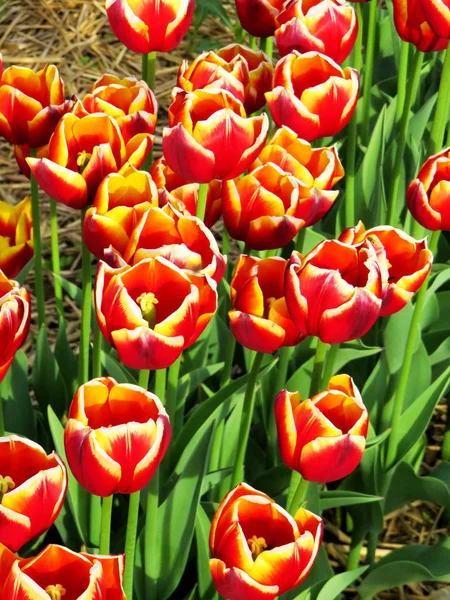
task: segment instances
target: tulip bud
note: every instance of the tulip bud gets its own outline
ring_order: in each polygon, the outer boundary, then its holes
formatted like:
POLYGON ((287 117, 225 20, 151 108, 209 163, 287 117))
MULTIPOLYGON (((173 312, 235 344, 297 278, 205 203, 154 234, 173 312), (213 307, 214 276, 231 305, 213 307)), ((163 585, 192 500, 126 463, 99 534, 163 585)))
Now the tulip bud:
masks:
POLYGON ((31 198, 30 195, 13 207, 0 200, 0 268, 8 278, 13 278, 17 276, 21 270, 29 261, 33 256, 33 240, 31 206, 31 198))
POLYGON ((443 50, 447 48, 448 44, 448 39, 438 35, 430 25, 423 11, 423 7, 424 3, 419 0, 393 0, 393 9, 394 23, 398 34, 403 41, 411 43, 420 51, 425 52, 430 52, 443 50))
POLYGON ((282 9, 285 0, 235 0, 238 17, 242 27, 253 36, 258 37, 268 37, 273 35, 277 26, 276 23, 276 17, 282 9))

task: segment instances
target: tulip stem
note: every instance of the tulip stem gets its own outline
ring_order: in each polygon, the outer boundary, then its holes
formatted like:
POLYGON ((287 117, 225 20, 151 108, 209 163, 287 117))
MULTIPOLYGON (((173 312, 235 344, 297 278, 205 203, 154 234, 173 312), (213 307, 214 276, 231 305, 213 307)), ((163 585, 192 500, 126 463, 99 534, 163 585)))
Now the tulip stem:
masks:
POLYGON ((208 189, 208 183, 200 183, 199 186, 197 203, 196 210, 196 215, 203 223, 205 217, 206 205, 208 189))
POLYGON ((310 384, 309 397, 311 398, 319 392, 321 391, 322 381, 322 374, 327 353, 328 345, 323 342, 318 338, 314 361, 310 384))
POLYGON ((368 27, 366 51, 366 55, 364 64, 365 68, 363 87, 363 100, 362 133, 362 138, 364 143, 368 143, 369 137, 369 122, 371 102, 371 92, 373 77, 373 73, 375 50, 376 30, 378 10, 377 0, 371 0, 370 3, 368 27))
POLYGON ((101 521, 100 536, 100 540, 99 555, 108 555, 110 552, 111 522, 112 509, 113 503, 113 495, 103 498, 102 502, 101 521))
POLYGON ((91 255, 85 244, 83 236, 83 224, 86 210, 83 210, 81 216, 81 224, 82 230, 81 234, 82 246, 82 303, 81 326, 79 360, 79 385, 81 385, 89 380, 89 359, 90 343, 91 323, 92 301, 91 257, 91 255))
POLYGON ((337 355, 340 348, 340 344, 331 344, 329 352, 325 364, 322 379, 322 388, 326 388, 328 384, 330 379, 334 373, 334 366, 337 355))
POLYGON ((264 51, 270 60, 272 60, 273 52, 273 36, 268 36, 270 37, 264 38, 264 51))
POLYGON ((410 112, 414 97, 413 91, 418 89, 418 83, 420 79, 421 70, 423 62, 424 53, 415 48, 414 62, 411 77, 408 81, 404 106, 399 128, 399 132, 397 140, 397 148, 393 170, 392 185, 389 198, 388 209, 388 224, 393 226, 397 225, 398 215, 399 188, 402 177, 402 167, 407 136, 410 112))
POLYGON ((429 154, 434 155, 442 149, 446 126, 448 121, 448 110, 450 99, 450 52, 447 48, 445 55, 443 69, 441 76, 437 102, 430 138, 430 149, 429 154))
POLYGON ((409 52, 410 44, 402 41, 401 44, 401 49, 397 88, 397 95, 396 116, 395 120, 396 124, 399 124, 402 117, 404 107, 408 74, 409 52))
POLYGON ((362 540, 356 543, 352 539, 352 541, 347 561, 347 571, 353 570, 359 567, 361 550, 363 546, 364 540, 362 540))
POLYGON ((288 495, 288 502, 286 510, 292 515, 294 515, 298 509, 303 503, 305 501, 306 495, 308 490, 309 482, 300 475, 297 472, 293 471, 291 477, 291 482, 288 495), (291 486, 295 491, 292 495, 291 491, 291 486), (292 497, 289 503, 289 496, 292 497), (294 472, 297 475, 294 478, 294 472))
POLYGON ((127 600, 133 600, 133 581, 135 557, 136 540, 140 501, 140 491, 131 493, 129 497, 129 505, 125 543, 125 562, 124 585, 124 589, 127 600))
POLYGON ((255 37, 251 35, 249 37, 249 45, 250 49, 255 50, 257 49, 257 44, 256 37, 255 37))
POLYGON ((143 369, 139 371, 139 376, 138 385, 146 390, 148 389, 149 378, 150 376, 150 371, 148 370, 143 369))
POLYGON ((5 430, 4 413, 4 409, 3 398, 1 394, 0 395, 0 437, 4 437, 5 435, 5 430))
MULTIPOLYGON (((273 400, 279 392, 285 387, 290 360, 292 353, 292 347, 286 346, 279 349, 279 358, 277 376, 272 396, 273 396, 273 400)), ((268 417, 268 428, 269 446, 276 463, 278 458, 277 449, 277 433, 274 407, 272 401, 270 403, 270 409, 268 417)))
POLYGON ((264 353, 258 352, 255 357, 249 375, 244 398, 243 409, 238 440, 238 449, 233 470, 231 487, 233 488, 243 481, 244 473, 244 463, 253 414, 255 402, 255 387, 258 376, 264 355, 264 353))
POLYGON ((101 358, 103 337, 100 328, 96 319, 94 319, 93 330, 94 333, 93 338, 93 353, 92 378, 98 378, 102 376, 102 367, 101 358))
POLYGON ((155 381, 154 394, 158 397, 162 404, 165 404, 166 381, 167 375, 167 369, 158 369, 155 373, 155 381))
MULTIPOLYGON (((386 472, 395 465, 395 462, 400 435, 401 418, 403 410, 405 397, 412 361, 416 348, 417 340, 421 332, 421 326, 420 321, 425 303, 429 280, 429 276, 418 291, 413 314, 409 329, 401 370, 393 402, 393 412, 391 422, 391 433, 388 439, 388 445, 385 464, 386 472)), ((440 231, 434 231, 431 236, 429 248, 433 255, 436 253, 440 234, 440 231)))
POLYGON ((303 251, 306 234, 306 228, 302 228, 298 233, 295 239, 295 250, 300 253, 298 254, 303 254, 303 251))
POLYGON ((142 78, 148 85, 151 90, 154 91, 155 82, 156 62, 156 51, 145 54, 142 55, 142 78))
POLYGON ((59 244, 58 233, 57 210, 57 203, 52 199, 50 199, 50 215, 51 237, 52 270, 54 277, 53 281, 56 305, 57 311, 59 316, 64 318, 63 295, 60 274, 60 265, 59 244))
POLYGON ((166 396, 167 394, 166 409, 172 424, 173 430, 176 423, 177 397, 179 375, 180 371, 181 363, 181 356, 169 367, 167 375, 167 389, 166 396))
MULTIPOLYGON (((32 214, 33 239, 34 249, 35 292, 36 298, 38 322, 39 330, 45 323, 45 301, 43 275, 42 260, 42 246, 40 228, 40 211, 38 189, 37 181, 31 173, 30 178, 31 192, 32 214)), ((37 158, 37 152, 35 148, 30 148, 30 157, 37 158)))

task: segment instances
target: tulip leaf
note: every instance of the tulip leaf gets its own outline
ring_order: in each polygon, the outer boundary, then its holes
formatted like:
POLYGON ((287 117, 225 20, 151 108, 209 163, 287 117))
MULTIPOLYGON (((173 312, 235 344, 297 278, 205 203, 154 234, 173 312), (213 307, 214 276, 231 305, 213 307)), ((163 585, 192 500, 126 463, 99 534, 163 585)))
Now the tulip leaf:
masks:
POLYGON ((352 342, 348 342, 342 345, 337 354, 334 369, 334 373, 340 373, 343 367, 352 361, 372 356, 381 352, 382 348, 380 347, 371 347, 365 346, 359 339, 352 342))
POLYGON ((34 267, 34 255, 27 264, 23 267, 19 273, 14 279, 19 283, 24 286, 24 283, 27 278, 28 274, 33 267, 34 267))
POLYGON ((407 337, 413 313, 413 307, 410 302, 400 311, 389 317, 387 324, 384 331, 384 340, 385 354, 390 374, 396 373, 400 369, 402 364, 406 346, 407 337))
POLYGON ((324 585, 317 597, 317 600, 334 600, 339 597, 340 593, 362 575, 370 566, 364 566, 353 570, 344 572, 334 576, 324 585))
POLYGON ((390 434, 392 430, 391 429, 387 429, 387 430, 380 434, 371 438, 367 439, 366 444, 366 449, 382 444, 386 441, 390 434))
POLYGON ((16 433, 35 440, 36 433, 36 424, 35 413, 30 396, 28 382, 28 361, 24 352, 20 349, 16 354, 14 360, 5 377, 0 385, 0 395, 3 400, 3 407, 6 431, 10 433, 16 433))
POLYGON ((76 304, 81 309, 83 294, 82 289, 75 284, 67 280, 67 279, 56 274, 52 274, 54 278, 59 281, 63 289, 76 304))
POLYGON ((317 557, 309 574, 299 587, 286 595, 286 600, 293 600, 299 593, 311 588, 315 589, 316 584, 325 582, 323 580, 328 580, 333 577, 334 573, 329 560, 324 546, 322 545, 319 550, 317 557))
POLYGON ((199 600, 217 600, 219 596, 216 591, 211 575, 209 564, 210 555, 209 550, 209 535, 211 523, 202 505, 199 505, 196 520, 195 530, 197 554, 198 593, 199 600))
POLYGON ((343 506, 348 506, 360 504, 364 504, 374 502, 379 502, 382 498, 382 497, 344 490, 325 490, 320 493, 320 511, 343 506))
POLYGON ((223 367, 225 363, 221 362, 216 364, 202 366, 194 369, 180 378, 179 382, 178 393, 178 403, 183 401, 200 385, 210 377, 220 371, 223 367))
POLYGON ((289 486, 291 474, 291 470, 283 464, 271 468, 261 473, 253 480, 251 480, 251 485, 257 489, 261 489, 263 490, 272 497, 280 496, 289 486))
POLYGON ((55 344, 54 354, 69 395, 69 400, 73 397, 76 391, 78 382, 78 360, 69 344, 66 333, 65 323, 63 318, 59 318, 59 323, 58 332, 55 344))
POLYGON ((103 367, 109 376, 114 378, 118 383, 128 383, 132 384, 137 385, 137 381, 126 367, 112 356, 111 354, 102 350, 101 353, 101 363, 103 367))
POLYGON ((203 479, 201 495, 202 496, 214 487, 232 473, 232 467, 220 469, 207 473, 203 479))

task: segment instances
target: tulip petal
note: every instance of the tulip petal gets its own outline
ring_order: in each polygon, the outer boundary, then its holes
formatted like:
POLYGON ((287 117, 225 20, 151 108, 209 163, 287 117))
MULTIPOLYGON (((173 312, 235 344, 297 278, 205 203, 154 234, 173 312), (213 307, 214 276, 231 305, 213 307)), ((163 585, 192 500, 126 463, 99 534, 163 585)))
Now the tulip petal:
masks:
POLYGON ((26 158, 27 162, 39 186, 46 193, 54 200, 73 208, 81 209, 86 205, 88 198, 88 191, 85 179, 80 174, 70 170, 55 163, 46 158, 40 159, 26 158))
POLYGON ((348 434, 335 438, 320 438, 313 440, 303 447, 300 458, 300 470, 303 476, 306 480, 322 483, 333 481, 344 478, 354 470, 359 464, 362 458, 365 446, 365 437, 348 434))
POLYGON ((285 335, 285 331, 280 326, 275 323, 263 318, 253 316, 239 311, 233 310, 229 312, 230 326, 234 336, 239 343, 248 349, 271 354, 277 350, 283 343, 285 335))
POLYGON ((180 123, 171 128, 164 128, 163 133, 163 152, 166 160, 171 169, 179 176, 188 181, 193 181, 199 183, 209 183, 214 177, 215 158, 213 152, 200 144, 186 131, 181 123, 180 123))
POLYGON ((215 559, 210 559, 210 568, 212 577, 217 590, 225 598, 233 598, 233 600, 274 600, 279 593, 279 589, 277 585, 269 586, 261 585, 250 577, 247 573, 237 568, 227 568, 223 561, 215 559))
POLYGON ((128 330, 124 329, 113 331, 111 334, 114 344, 119 354, 119 358, 126 366, 136 369, 148 369, 152 370, 166 368, 175 362, 180 355, 184 347, 185 340, 182 336, 178 336, 170 338, 145 327, 139 327, 133 330, 128 330))

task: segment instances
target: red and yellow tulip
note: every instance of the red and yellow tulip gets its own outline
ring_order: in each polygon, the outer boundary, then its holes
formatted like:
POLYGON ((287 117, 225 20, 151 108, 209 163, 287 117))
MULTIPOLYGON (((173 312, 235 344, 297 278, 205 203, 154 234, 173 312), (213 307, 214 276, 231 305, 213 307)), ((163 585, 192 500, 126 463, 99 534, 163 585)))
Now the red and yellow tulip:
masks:
POLYGON ((32 217, 31 212, 31 198, 29 196, 14 206, 10 206, 6 202, 0 201, 0 270, 2 270, 6 277, 13 278, 17 276, 21 270, 29 261, 32 257, 34 252, 33 247, 32 217))
POLYGON ((283 461, 290 469, 297 471, 307 480, 321 483, 325 483, 346 477, 359 465, 364 451, 368 427, 368 413, 362 401, 360 394, 351 377, 347 375, 337 375, 331 378, 326 391, 320 393, 307 400, 301 401, 299 393, 282 390, 277 396, 275 402, 275 413, 280 453, 283 461))
POLYGON ((285 0, 235 0, 236 7, 239 20, 243 29, 255 37, 268 37, 273 35, 277 27, 276 18, 283 7, 285 0))
POLYGON ((435 33, 438 36, 445 39, 450 39, 450 6, 447 0, 420 0, 421 8, 427 22, 435 33))
POLYGON ((417 47, 417 49, 423 52, 430 52, 443 50, 447 48, 448 44, 448 38, 438 36, 427 20, 423 10, 424 0, 393 0, 393 5, 394 23, 398 34, 403 41, 411 43, 417 47))
POLYGON ((243 483, 234 488, 224 499, 219 506, 212 521, 209 540, 211 553, 210 568, 212 577, 219 594, 230 600, 273 600, 278 596, 296 587, 306 578, 314 563, 321 543, 323 532, 323 524, 321 518, 301 507, 293 518, 267 495, 243 483))

